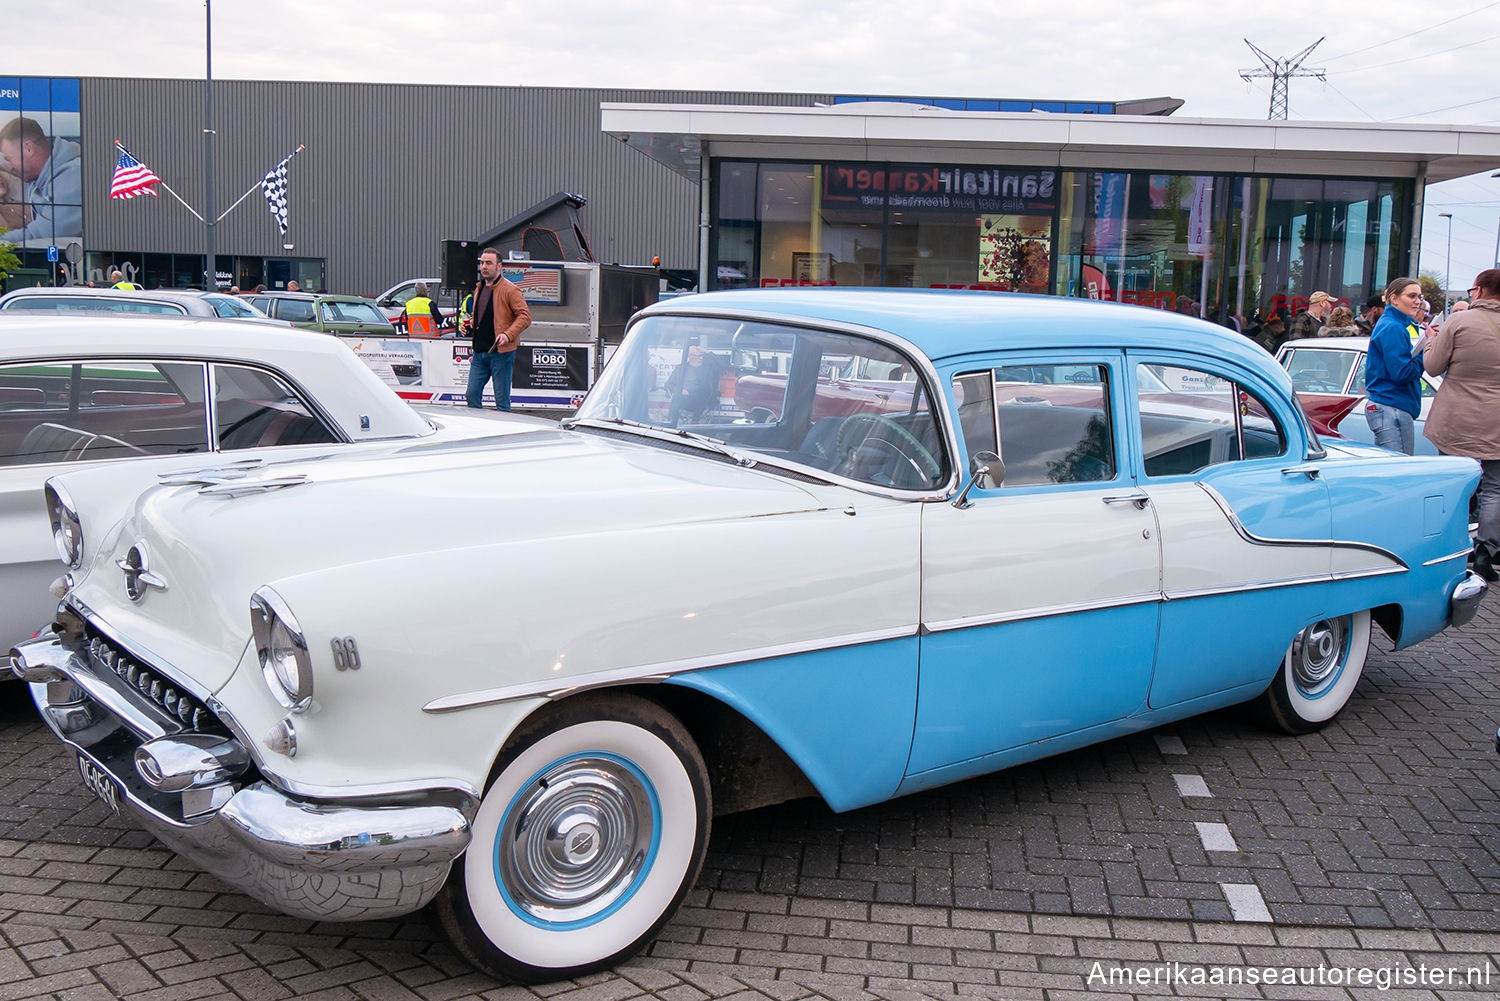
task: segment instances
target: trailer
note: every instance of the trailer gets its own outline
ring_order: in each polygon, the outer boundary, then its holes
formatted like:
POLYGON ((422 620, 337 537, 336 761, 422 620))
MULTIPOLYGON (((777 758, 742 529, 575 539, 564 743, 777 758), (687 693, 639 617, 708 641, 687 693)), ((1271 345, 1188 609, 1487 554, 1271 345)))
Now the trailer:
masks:
MULTIPOLYGON (((521 289, 532 314, 532 324, 522 335, 516 354, 511 401, 514 409, 570 411, 578 407, 622 337, 632 314, 657 300, 661 280, 655 267, 634 267, 586 262, 507 261, 503 263, 503 276, 521 289)), ((401 397, 415 404, 465 404, 471 346, 469 337, 448 332, 439 337, 414 337, 392 331, 392 335, 344 338, 360 358, 401 397)), ((486 391, 483 403, 493 407, 493 393, 486 391)))

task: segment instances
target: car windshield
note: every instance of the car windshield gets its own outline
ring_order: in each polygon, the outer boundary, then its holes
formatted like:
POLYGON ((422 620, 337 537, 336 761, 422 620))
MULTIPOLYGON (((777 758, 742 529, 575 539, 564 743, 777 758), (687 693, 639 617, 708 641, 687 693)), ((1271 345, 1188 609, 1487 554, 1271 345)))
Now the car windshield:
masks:
POLYGON ((663 315, 639 320, 579 410, 578 421, 609 421, 707 436, 749 459, 767 458, 808 467, 875 486, 911 490, 931 490, 948 481, 950 467, 941 426, 931 408, 931 394, 911 359, 891 345, 857 335, 735 319, 663 315))
MULTIPOLYGON (((1361 352, 1313 347, 1304 347, 1290 350, 1281 361, 1291 377, 1295 389, 1299 392, 1342 394, 1347 384, 1351 370, 1362 357, 1361 352)), ((1355 392, 1362 392, 1362 386, 1355 392)))

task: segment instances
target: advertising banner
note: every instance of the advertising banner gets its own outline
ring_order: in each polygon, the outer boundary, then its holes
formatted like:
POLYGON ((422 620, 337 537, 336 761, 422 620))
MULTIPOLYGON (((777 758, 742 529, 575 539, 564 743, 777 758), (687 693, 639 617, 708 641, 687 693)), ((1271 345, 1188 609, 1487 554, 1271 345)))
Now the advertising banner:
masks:
POLYGON ((79 80, 30 77, 0 77, 0 242, 23 248, 44 250, 82 242, 83 235, 82 165, 80 95, 79 80))
POLYGON ((904 165, 886 169, 860 164, 831 163, 825 168, 823 199, 831 203, 854 203, 877 208, 884 202, 893 208, 930 210, 968 214, 1051 215, 1056 203, 1056 171, 1043 168, 1010 168, 969 165, 904 165))
MULTIPOLYGON (((383 339, 346 336, 342 338, 384 383, 392 387, 402 399, 415 404, 465 404, 472 347, 468 339, 443 338, 383 339)), ((593 345, 545 343, 524 343, 516 350, 511 399, 513 408, 576 408, 590 387, 594 363, 593 345)), ((487 385, 483 399, 486 406, 494 406, 492 387, 487 385)))

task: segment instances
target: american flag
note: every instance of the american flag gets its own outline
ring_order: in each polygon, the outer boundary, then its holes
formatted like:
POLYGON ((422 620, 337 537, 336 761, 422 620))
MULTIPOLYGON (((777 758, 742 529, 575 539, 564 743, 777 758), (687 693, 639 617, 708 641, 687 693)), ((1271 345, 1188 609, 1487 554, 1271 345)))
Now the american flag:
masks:
POLYGON ((526 267, 514 281, 528 302, 560 303, 561 289, 561 268, 526 267))
POLYGON ((289 161, 299 152, 303 150, 303 146, 299 145, 295 151, 266 173, 262 183, 263 193, 267 201, 269 211, 276 220, 283 235, 288 231, 287 169, 289 161))
POLYGON ((130 199, 142 194, 158 195, 153 186, 162 183, 160 178, 121 146, 117 145, 120 155, 111 180, 109 198, 130 199))

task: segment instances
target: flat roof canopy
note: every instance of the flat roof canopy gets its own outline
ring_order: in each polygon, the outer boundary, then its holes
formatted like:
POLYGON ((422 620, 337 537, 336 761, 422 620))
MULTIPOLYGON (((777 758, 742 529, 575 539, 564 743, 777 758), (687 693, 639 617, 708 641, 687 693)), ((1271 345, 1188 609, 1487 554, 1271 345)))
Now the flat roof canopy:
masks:
POLYGON ((958 111, 922 105, 875 102, 809 108, 601 103, 601 129, 697 182, 705 145, 715 157, 810 160, 835 159, 928 163, 978 163, 1088 170, 1147 170, 1184 173, 1309 175, 1323 177, 1418 177, 1425 164, 1427 181, 1433 183, 1500 168, 1500 128, 1479 126, 1202 119, 1176 117, 958 111))

